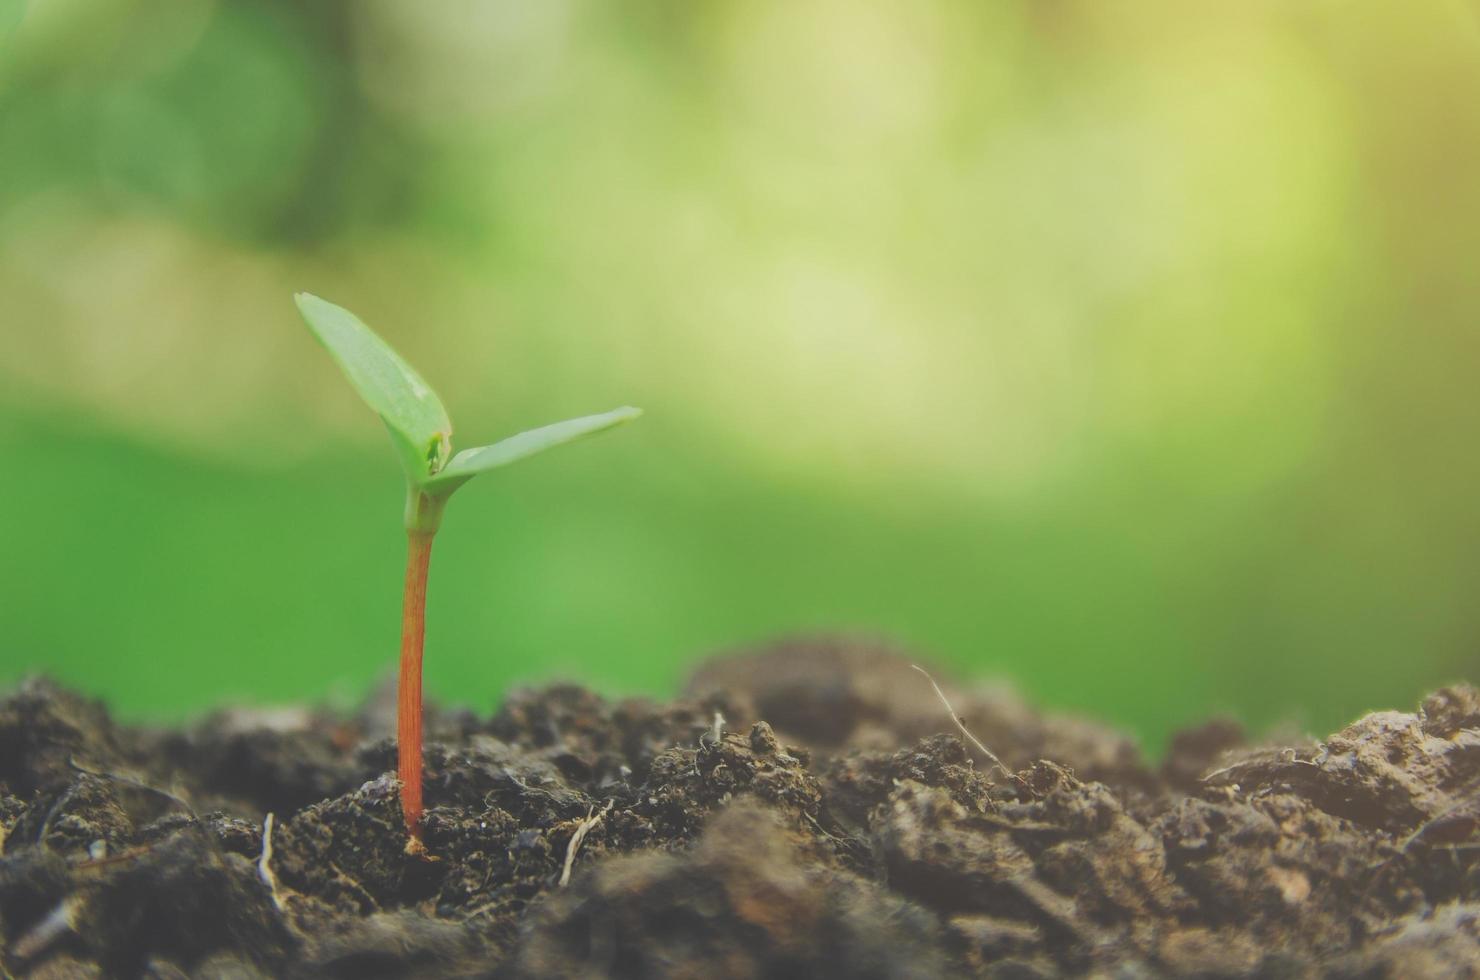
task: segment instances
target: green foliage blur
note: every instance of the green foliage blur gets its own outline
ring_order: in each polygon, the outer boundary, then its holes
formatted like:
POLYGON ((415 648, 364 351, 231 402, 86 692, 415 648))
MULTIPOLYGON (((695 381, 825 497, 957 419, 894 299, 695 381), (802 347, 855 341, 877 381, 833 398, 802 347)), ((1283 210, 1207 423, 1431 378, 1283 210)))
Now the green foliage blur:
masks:
POLYGON ((175 718, 224 700, 355 699, 386 675, 396 653, 403 550, 401 480, 383 433, 300 323, 290 295, 307 289, 356 310, 438 386, 469 445, 621 403, 648 409, 639 426, 480 482, 449 515, 433 562, 426 675, 428 694, 488 708, 511 683, 571 676, 616 692, 671 692, 697 656, 790 632, 832 629, 891 636, 967 676, 1006 676, 1043 704, 1107 716, 1158 744, 1172 728, 1215 711, 1323 731, 1370 707, 1407 706, 1430 685, 1476 675, 1480 570, 1480 7, 1472 0, 1370 3, 818 2, 267 0, 0 0, 0 682, 42 669, 111 700, 130 718, 175 718))

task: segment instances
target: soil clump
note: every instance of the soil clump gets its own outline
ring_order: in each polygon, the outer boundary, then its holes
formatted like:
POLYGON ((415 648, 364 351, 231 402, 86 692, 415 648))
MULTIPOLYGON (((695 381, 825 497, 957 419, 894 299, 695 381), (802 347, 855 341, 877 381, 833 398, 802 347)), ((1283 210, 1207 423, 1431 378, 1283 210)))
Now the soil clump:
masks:
POLYGON ((318 710, 222 711, 178 730, 116 724, 102 705, 41 679, 0 694, 0 975, 37 978, 478 977, 995 977, 1403 978, 1480 977, 1480 693, 1463 685, 1434 692, 1413 712, 1377 711, 1320 741, 1251 745, 1237 724, 1216 720, 1177 735, 1160 765, 1147 764, 1133 739, 1094 722, 1039 713, 1003 689, 942 684, 966 727, 1004 761, 1010 775, 976 756, 910 658, 884 646, 822 637, 706 663, 676 701, 610 700, 569 684, 513 693, 491 718, 428 706, 423 857, 406 851, 388 714, 378 698, 351 716, 318 710))

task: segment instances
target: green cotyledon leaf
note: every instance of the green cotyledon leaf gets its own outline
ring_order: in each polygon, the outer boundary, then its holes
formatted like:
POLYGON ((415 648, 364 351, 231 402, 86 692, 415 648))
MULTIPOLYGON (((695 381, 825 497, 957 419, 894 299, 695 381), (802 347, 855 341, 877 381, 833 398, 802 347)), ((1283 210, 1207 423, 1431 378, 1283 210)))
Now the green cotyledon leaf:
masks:
POLYGON ((439 472, 426 481, 424 488, 429 495, 445 496, 478 474, 513 463, 556 446, 607 430, 636 418, 643 414, 639 408, 623 407, 605 413, 567 420, 524 432, 487 446, 461 451, 439 472))
POLYGON ((413 483, 423 484, 441 469, 450 452, 451 422, 439 397, 412 367, 364 323, 347 310, 308 293, 296 293, 295 300, 304 319, 319 341, 326 347, 365 402, 382 418, 397 448, 407 476, 413 483))

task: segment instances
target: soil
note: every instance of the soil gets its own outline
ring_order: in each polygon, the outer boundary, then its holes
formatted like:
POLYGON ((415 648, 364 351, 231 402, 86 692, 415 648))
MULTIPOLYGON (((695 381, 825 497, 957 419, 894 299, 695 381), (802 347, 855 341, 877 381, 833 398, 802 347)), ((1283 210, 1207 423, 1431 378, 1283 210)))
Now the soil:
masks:
POLYGON ((400 821, 389 700, 380 696, 349 717, 319 710, 222 711, 180 730, 121 726, 96 702, 37 679, 0 698, 0 969, 14 977, 838 977, 1480 977, 1480 692, 1461 686, 1432 693, 1415 712, 1372 713, 1325 740, 1252 745, 1237 725, 1220 719, 1177 735, 1161 764, 1148 764, 1131 738, 1091 722, 1039 713, 1006 691, 941 683, 967 728, 1003 760, 1010 774, 973 754, 927 682, 897 652, 862 642, 814 638, 704 665, 677 701, 609 700, 573 685, 514 693, 492 718, 429 707, 424 857, 408 853, 400 821))

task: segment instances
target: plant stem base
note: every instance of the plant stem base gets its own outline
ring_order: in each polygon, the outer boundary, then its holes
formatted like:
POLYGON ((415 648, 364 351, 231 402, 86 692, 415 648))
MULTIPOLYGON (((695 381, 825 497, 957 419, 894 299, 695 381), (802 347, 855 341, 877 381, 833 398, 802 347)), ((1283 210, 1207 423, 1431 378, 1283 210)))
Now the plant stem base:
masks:
POLYGON ((425 625, 425 606, 433 533, 410 531, 408 535, 408 554, 404 592, 398 700, 398 775, 400 780, 402 808, 408 835, 420 843, 422 809, 422 673, 425 625))

